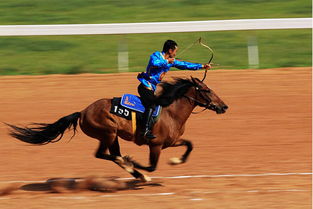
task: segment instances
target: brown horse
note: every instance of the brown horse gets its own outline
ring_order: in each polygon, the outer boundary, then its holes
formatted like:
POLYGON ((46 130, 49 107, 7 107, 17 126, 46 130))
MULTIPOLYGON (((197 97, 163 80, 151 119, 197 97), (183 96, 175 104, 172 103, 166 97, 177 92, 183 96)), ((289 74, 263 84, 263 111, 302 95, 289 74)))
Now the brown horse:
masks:
POLYGON ((81 112, 76 112, 60 119, 54 123, 50 124, 35 123, 33 127, 19 127, 7 124, 12 128, 10 135, 20 140, 28 143, 40 145, 58 141, 61 139, 66 129, 73 127, 75 134, 78 118, 81 130, 87 135, 100 141, 100 145, 94 157, 112 161, 130 173, 131 175, 144 181, 150 181, 149 177, 140 173, 137 169, 145 170, 151 172, 156 169, 161 150, 170 147, 186 146, 187 148, 184 154, 179 158, 171 158, 171 164, 178 164, 186 162, 189 155, 193 148, 192 143, 188 140, 180 138, 183 134, 185 129, 185 124, 193 110, 197 106, 212 110, 219 114, 225 112, 228 107, 224 103, 218 96, 201 81, 197 78, 190 77, 192 79, 175 79, 173 83, 165 82, 161 83, 162 89, 162 93, 158 96, 157 103, 163 107, 159 118, 155 124, 153 130, 153 134, 157 137, 148 143, 142 136, 140 122, 138 122, 138 128, 134 133, 132 121, 120 117, 110 113, 112 99, 101 99, 93 103, 81 112), (150 151, 150 166, 144 166, 127 156, 122 157, 119 146, 118 137, 128 141, 132 141, 138 145, 148 144, 150 151))

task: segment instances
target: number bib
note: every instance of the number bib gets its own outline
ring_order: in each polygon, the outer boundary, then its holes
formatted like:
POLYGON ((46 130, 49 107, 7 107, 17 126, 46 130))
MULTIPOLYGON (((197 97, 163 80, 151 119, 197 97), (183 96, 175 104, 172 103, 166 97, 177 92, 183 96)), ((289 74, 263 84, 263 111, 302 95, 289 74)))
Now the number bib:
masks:
POLYGON ((132 118, 131 114, 131 110, 128 109, 120 105, 120 101, 121 99, 120 97, 116 97, 112 99, 112 100, 111 106, 110 113, 112 113, 120 117, 124 118, 128 120, 131 120, 132 118))

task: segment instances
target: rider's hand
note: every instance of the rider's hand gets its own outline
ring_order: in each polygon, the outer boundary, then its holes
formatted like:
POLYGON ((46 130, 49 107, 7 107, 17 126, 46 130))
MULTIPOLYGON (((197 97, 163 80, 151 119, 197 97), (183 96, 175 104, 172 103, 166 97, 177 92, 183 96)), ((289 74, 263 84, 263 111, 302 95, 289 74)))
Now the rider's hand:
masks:
POLYGON ((168 63, 173 63, 175 60, 175 58, 168 58, 167 61, 168 59, 168 63))
POLYGON ((211 64, 204 64, 203 67, 203 69, 210 70, 212 68, 211 64))

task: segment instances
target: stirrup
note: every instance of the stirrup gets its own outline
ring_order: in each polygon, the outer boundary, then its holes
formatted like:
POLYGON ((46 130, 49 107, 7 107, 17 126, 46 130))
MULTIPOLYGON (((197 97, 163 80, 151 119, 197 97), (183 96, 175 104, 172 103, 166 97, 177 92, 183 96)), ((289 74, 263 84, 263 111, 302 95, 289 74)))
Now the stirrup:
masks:
POLYGON ((151 140, 157 137, 155 136, 154 136, 150 130, 146 130, 148 131, 145 131, 144 136, 145 138, 151 140))

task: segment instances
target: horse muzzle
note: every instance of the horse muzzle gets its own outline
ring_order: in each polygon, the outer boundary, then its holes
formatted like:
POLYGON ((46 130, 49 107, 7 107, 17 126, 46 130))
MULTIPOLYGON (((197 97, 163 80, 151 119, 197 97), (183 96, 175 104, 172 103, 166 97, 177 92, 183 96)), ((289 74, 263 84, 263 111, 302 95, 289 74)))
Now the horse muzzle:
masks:
POLYGON ((214 111, 218 114, 222 114, 225 113, 228 108, 228 107, 227 105, 217 106, 213 104, 210 104, 208 108, 209 109, 213 110, 214 111))

